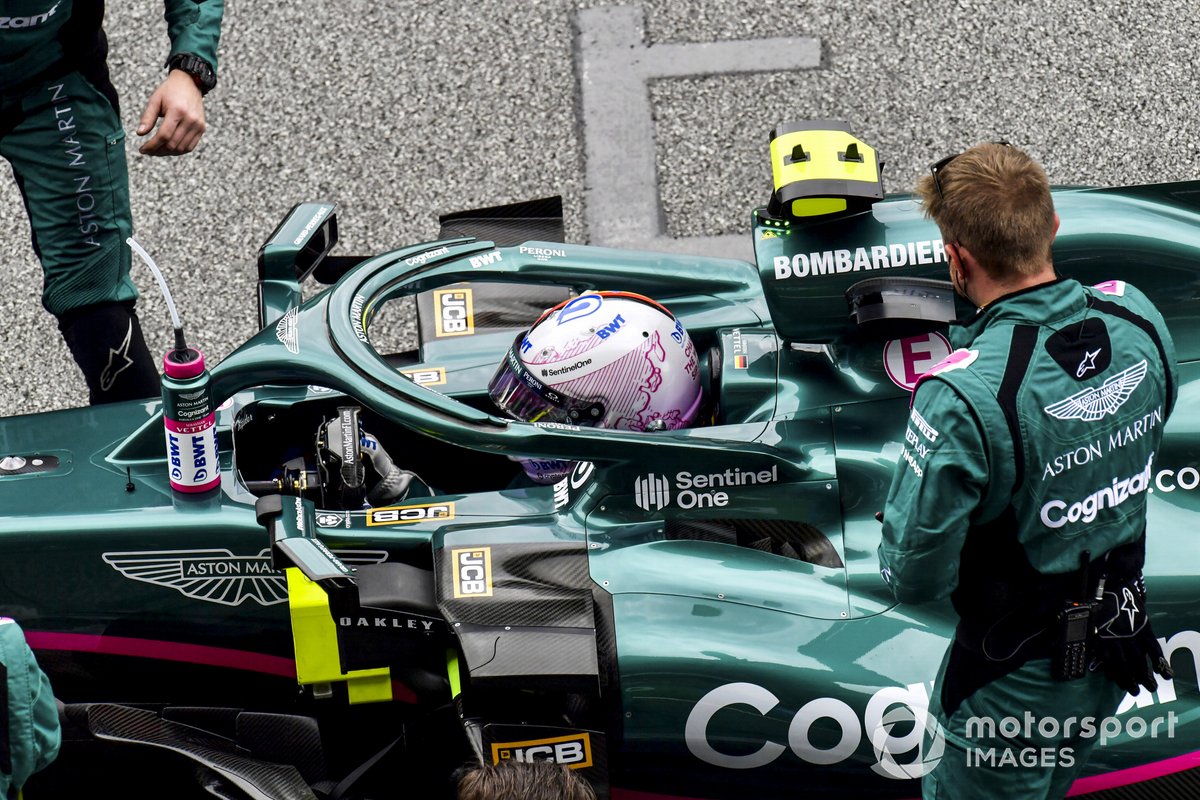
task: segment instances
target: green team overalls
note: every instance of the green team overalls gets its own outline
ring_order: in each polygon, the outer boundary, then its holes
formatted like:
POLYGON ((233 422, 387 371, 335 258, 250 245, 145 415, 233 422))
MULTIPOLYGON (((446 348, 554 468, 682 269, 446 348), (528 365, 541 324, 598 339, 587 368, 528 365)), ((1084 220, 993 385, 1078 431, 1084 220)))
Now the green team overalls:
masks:
POLYGON ((14 796, 34 772, 41 770, 52 762, 59 751, 61 735, 57 706, 48 680, 38 665, 17 624, 9 618, 0 617, 0 719, 3 723, 0 727, 0 799, 14 796))
MULTIPOLYGON (((92 403, 158 395, 157 373, 132 307, 138 294, 130 277, 130 251, 124 240, 132 233, 124 134, 117 99, 106 66, 107 44, 102 28, 104 3, 67 0, 0 0, 0 153, 10 164, 28 213, 34 247, 44 271, 43 306, 58 318, 60 330, 87 380, 92 403)), ((219 0, 165 0, 171 53, 193 53, 216 67, 216 53, 223 2, 219 0)))
POLYGON ((1050 663, 1058 612, 1082 590, 1094 593, 1100 571, 1119 564, 1129 580, 1143 566, 1146 499, 1165 423, 1174 402, 1177 387, 1174 347, 1161 316, 1140 291, 1117 280, 1088 289, 1073 280, 1057 280, 1002 297, 949 334, 957 350, 923 377, 914 392, 904 447, 886 505, 880 559, 882 572, 900 602, 918 602, 950 596, 961 619, 938 676, 931 708, 945 735, 945 755, 922 784, 925 798, 1062 797, 1096 742, 1078 727, 1066 737, 1022 729, 1016 737, 993 736, 977 721, 1010 718, 1101 718, 1113 714, 1124 691, 1098 670, 1076 680, 1053 680, 1050 663), (1054 750, 1031 767, 1029 751, 1054 750), (1080 558, 1088 551, 1086 576, 1080 558))

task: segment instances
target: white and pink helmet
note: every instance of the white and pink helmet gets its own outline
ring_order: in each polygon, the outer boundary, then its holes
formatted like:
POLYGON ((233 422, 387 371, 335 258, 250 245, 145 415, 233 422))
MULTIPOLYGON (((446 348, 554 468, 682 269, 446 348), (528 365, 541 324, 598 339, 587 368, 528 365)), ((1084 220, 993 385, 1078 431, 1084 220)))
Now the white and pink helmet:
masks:
MULTIPOLYGON (((685 328, 666 308, 643 295, 610 291, 585 293, 546 311, 529 330, 518 337, 489 384, 489 396, 508 415, 527 422, 549 422, 640 431, 673 430, 689 426, 698 414, 702 402, 697 355, 685 328)), ((536 481, 547 482, 550 476, 529 474, 536 481)))

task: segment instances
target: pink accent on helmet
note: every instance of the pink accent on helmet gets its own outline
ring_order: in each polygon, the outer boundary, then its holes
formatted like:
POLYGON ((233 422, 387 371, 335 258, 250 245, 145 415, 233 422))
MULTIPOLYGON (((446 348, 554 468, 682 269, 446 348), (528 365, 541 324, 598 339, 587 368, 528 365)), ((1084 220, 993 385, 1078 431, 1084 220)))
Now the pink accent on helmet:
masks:
POLYGON ((699 371, 695 349, 682 326, 662 307, 645 298, 618 293, 595 294, 596 302, 575 308, 569 304, 547 314, 525 337, 530 349, 519 356, 534 377, 580 406, 590 403, 605 410, 603 417, 579 420, 582 424, 641 431, 651 426, 674 429, 686 426, 695 415, 700 400, 699 371))

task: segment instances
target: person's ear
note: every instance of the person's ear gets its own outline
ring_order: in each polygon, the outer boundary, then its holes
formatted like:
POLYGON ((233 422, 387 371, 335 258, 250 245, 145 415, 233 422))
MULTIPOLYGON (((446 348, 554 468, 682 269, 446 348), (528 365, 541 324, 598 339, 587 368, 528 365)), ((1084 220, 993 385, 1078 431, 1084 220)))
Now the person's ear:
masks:
POLYGON ((957 268, 957 262, 961 260, 961 256, 957 251, 956 245, 952 243, 946 243, 943 245, 946 255, 948 267, 952 270, 957 268))
POLYGON ((974 273, 970 262, 969 253, 961 244, 954 244, 955 257, 953 262, 953 265, 963 280, 967 279, 974 273))
POLYGON ((964 278, 970 279, 981 269, 977 261, 969 249, 965 248, 961 243, 955 245, 958 267, 964 278))

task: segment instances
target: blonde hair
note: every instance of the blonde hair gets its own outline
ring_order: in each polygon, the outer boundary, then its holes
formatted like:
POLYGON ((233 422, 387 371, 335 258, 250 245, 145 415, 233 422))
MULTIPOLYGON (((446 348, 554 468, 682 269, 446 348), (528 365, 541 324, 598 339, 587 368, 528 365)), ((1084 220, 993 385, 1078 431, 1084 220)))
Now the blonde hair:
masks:
POLYGON ((457 800, 596 800, 595 792, 584 778, 565 767, 550 761, 535 761, 524 763, 503 761, 498 764, 480 766, 470 769, 460 776, 457 783, 457 800))
POLYGON ((992 278, 997 280, 1038 274, 1051 258, 1051 249, 1055 231, 1055 212, 1046 173, 1036 161, 1018 148, 999 143, 985 143, 971 148, 951 160, 938 171, 936 182, 933 175, 923 176, 915 190, 927 217, 934 220, 947 243, 961 243, 976 259, 992 278))

